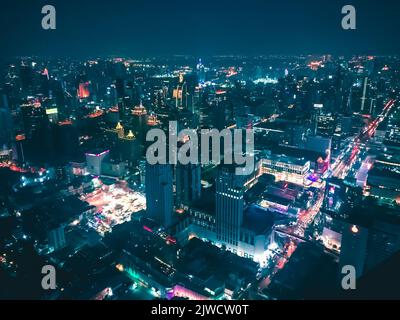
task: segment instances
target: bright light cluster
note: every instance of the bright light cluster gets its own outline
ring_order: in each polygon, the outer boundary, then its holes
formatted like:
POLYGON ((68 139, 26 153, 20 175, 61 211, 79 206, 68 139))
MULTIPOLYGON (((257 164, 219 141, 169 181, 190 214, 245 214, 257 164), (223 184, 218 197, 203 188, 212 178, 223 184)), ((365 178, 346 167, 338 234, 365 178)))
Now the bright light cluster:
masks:
POLYGON ((112 228, 117 225, 127 222, 131 220, 131 215, 140 211, 146 209, 146 203, 145 196, 126 187, 116 185, 106 186, 104 185, 100 188, 95 190, 94 192, 84 195, 81 199, 96 207, 97 209, 96 213, 89 220, 89 225, 102 235, 109 232, 112 232, 112 228))

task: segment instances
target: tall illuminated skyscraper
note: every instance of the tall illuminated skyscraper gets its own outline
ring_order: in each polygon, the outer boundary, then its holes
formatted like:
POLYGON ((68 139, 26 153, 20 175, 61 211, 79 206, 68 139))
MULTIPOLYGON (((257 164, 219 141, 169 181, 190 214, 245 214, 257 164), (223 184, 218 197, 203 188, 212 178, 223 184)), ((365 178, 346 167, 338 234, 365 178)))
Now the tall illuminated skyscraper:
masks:
POLYGON ((240 228, 243 222, 244 202, 244 188, 243 177, 235 175, 235 170, 234 166, 221 166, 216 182, 216 219, 217 239, 228 246, 231 245, 236 247, 238 245, 240 234, 240 228))
POLYGON ((205 68, 203 64, 201 59, 200 58, 196 68, 197 69, 199 82, 200 84, 204 83, 206 79, 206 75, 205 68))
POLYGON ((363 82, 363 91, 361 101, 361 112, 364 112, 365 110, 365 104, 367 97, 368 80, 368 76, 367 78, 366 76, 363 82))
POLYGON ((89 82, 81 82, 79 85, 77 92, 77 95, 79 99, 85 99, 90 97, 89 84, 89 82))

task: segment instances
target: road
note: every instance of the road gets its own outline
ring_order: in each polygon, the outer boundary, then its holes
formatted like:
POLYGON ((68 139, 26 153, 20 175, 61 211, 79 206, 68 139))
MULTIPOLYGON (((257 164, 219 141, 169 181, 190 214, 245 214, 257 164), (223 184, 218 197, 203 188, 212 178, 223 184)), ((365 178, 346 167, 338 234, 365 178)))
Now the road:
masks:
POLYGON ((288 240, 284 246, 281 256, 277 255, 273 265, 269 274, 260 281, 259 281, 257 289, 259 293, 262 293, 264 289, 268 288, 271 282, 271 280, 279 271, 283 269, 293 254, 297 249, 299 243, 303 241, 307 228, 312 224, 315 218, 319 212, 322 206, 324 197, 324 189, 326 188, 321 188, 318 198, 313 206, 307 210, 302 211, 299 215, 296 223, 294 226, 286 228, 280 231, 288 236, 288 240))
POLYGON ((360 154, 360 144, 365 144, 375 133, 379 125, 384 121, 391 111, 395 105, 396 100, 389 100, 385 106, 381 114, 367 126, 351 141, 350 145, 343 150, 339 155, 335 163, 331 166, 332 176, 341 179, 345 179, 356 161, 360 154))
MULTIPOLYGON (((286 228, 282 232, 288 236, 288 240, 284 246, 283 253, 274 260, 274 265, 270 267, 272 271, 259 282, 257 288, 260 293, 269 286, 273 277, 278 271, 283 269, 290 258, 297 248, 298 240, 305 237, 305 233, 307 229, 313 222, 320 210, 323 204, 325 190, 325 186, 323 186, 314 205, 310 209, 302 211, 299 215, 296 224, 293 226, 286 228)), ((331 174, 325 177, 326 180, 333 176, 342 179, 346 178, 361 152, 359 145, 367 142, 375 133, 380 123, 386 119, 395 104, 395 100, 390 100, 385 106, 381 114, 367 126, 356 136, 351 140, 349 145, 338 156, 336 161, 331 167, 331 174)))

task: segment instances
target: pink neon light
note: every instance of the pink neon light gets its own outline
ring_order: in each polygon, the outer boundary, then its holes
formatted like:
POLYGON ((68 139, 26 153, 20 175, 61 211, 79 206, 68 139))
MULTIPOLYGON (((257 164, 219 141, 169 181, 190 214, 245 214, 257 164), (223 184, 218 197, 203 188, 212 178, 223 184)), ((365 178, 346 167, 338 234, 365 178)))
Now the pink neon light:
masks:
POLYGON ((187 298, 190 300, 194 300, 201 301, 208 300, 210 299, 206 297, 191 290, 179 285, 176 285, 171 291, 167 293, 167 299, 171 300, 172 298, 176 297, 180 297, 187 298))
POLYGON ((143 229, 151 233, 153 233, 153 230, 150 228, 146 226, 143 226, 143 229))
POLYGON ((86 153, 86 156, 100 157, 110 152, 110 150, 106 150, 108 151, 105 151, 99 154, 86 153))

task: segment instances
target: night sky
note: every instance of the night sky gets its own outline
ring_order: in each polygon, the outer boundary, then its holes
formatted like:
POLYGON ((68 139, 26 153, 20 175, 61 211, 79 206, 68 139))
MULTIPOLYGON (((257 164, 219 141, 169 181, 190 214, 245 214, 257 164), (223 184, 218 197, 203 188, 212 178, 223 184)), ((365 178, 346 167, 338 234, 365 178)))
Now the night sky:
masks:
POLYGON ((396 54, 400 52, 400 0, 272 0, 162 0, 115 0, 111 1, 99 0, 23 0, 2 0, 0 16, 0 56, 26 55, 83 57, 106 55, 124 55, 131 56, 177 54, 207 55, 226 54, 300 54, 321 53, 346 54, 396 54), (341 27, 341 7, 346 4, 353 4, 357 10, 357 31, 344 31, 341 27), (57 30, 51 31, 41 29, 41 7, 46 4, 53 4, 57 10, 57 30))

